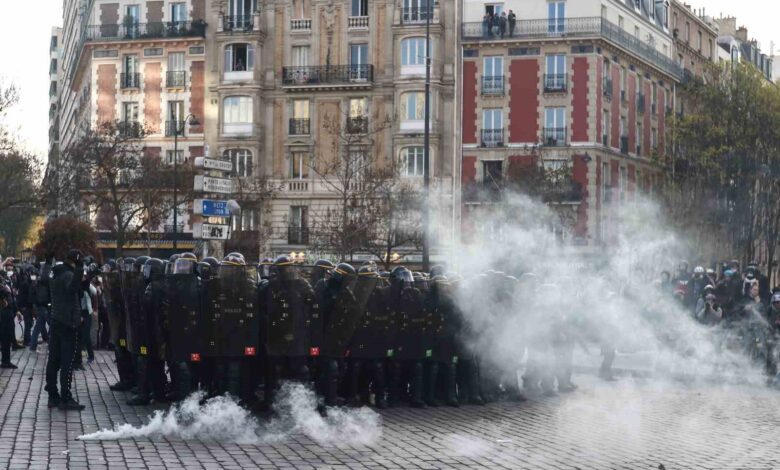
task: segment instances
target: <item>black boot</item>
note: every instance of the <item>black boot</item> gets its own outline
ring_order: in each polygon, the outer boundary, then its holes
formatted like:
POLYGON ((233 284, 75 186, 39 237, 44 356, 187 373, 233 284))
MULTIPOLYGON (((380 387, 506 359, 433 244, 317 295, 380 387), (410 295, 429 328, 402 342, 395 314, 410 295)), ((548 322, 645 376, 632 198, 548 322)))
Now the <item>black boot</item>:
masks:
POLYGON ((484 405, 485 403, 480 393, 479 370, 476 361, 470 361, 467 379, 468 381, 468 403, 475 405, 484 405))
POLYGON ((80 411, 85 409, 85 406, 80 404, 75 400, 71 397, 61 400, 58 405, 59 410, 69 410, 80 411))
POLYGON ((459 403, 457 396, 456 379, 456 364, 446 364, 444 367, 444 375, 443 379, 444 383, 444 392, 445 402, 447 406, 458 407, 459 403))
POLYGON ((58 407, 60 403, 61 400, 59 394, 55 393, 49 393, 47 406, 50 408, 58 407))
POLYGON ((426 404, 423 399, 424 371, 422 361, 414 361, 411 365, 411 376, 410 385, 411 391, 410 406, 417 408, 425 408, 426 404))
POLYGON ((439 364, 434 361, 429 361, 425 379, 425 391, 424 389, 425 396, 424 400, 427 405, 433 407, 440 406, 440 402, 437 400, 436 395, 439 371, 439 364))
POLYGON ((348 371, 347 386, 347 405, 356 407, 361 405, 359 383, 362 363, 358 360, 352 360, 348 371))
POLYGON ((144 406, 150 404, 150 390, 148 360, 144 357, 139 357, 137 364, 138 382, 137 387, 137 391, 131 399, 127 401, 127 404, 131 406, 144 406))
POLYGON ((374 395, 374 406, 379 409, 384 409, 388 407, 388 403, 385 397, 386 393, 385 371, 384 366, 381 360, 374 362, 373 369, 373 374, 372 387, 374 395))
POLYGON ((339 401, 338 393, 339 373, 338 364, 335 359, 327 360, 326 371, 325 394, 325 404, 330 407, 335 406, 339 406, 344 403, 339 401))
POLYGON ((387 390, 387 403, 389 407, 394 407, 400 405, 401 381, 401 374, 400 365, 396 360, 391 360, 388 364, 387 377, 388 375, 387 390))

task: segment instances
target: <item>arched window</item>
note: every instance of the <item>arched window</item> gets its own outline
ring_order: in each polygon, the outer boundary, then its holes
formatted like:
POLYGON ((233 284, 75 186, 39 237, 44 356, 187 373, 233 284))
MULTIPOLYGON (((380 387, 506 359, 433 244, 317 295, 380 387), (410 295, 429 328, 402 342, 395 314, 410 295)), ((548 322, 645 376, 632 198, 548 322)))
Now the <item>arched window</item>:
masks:
POLYGON ((252 175, 253 169, 253 163, 251 150, 246 149, 228 149, 223 152, 223 157, 231 161, 233 169, 231 175, 234 177, 248 177, 252 175))
POLYGON ((405 177, 420 177, 424 176, 424 146, 412 146, 402 149, 401 154, 401 174, 405 177))
POLYGON ((251 134, 253 121, 253 98, 246 96, 233 96, 224 98, 223 105, 223 134, 251 134))

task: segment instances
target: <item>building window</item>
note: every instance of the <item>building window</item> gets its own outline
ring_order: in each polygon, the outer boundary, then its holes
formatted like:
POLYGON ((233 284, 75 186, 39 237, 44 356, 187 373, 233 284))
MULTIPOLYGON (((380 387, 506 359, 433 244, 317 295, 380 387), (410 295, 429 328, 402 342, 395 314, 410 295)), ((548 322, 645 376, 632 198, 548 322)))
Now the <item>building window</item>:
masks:
POLYGON ((609 145, 609 138, 610 120, 610 116, 609 111, 605 110, 604 109, 602 119, 602 143, 605 147, 609 145))
POLYGON ((184 106, 183 101, 169 101, 167 107, 168 113, 166 123, 166 128, 165 135, 170 137, 175 135, 177 133, 181 133, 184 116, 184 106))
POLYGON ((502 56, 486 56, 483 61, 482 94, 485 95, 504 95, 504 62, 502 56))
POLYGON ((234 18, 249 18, 256 10, 256 0, 229 0, 229 15, 234 18))
POLYGON ((289 135, 310 135, 310 103, 308 99, 297 99, 292 101, 292 116, 290 120, 289 135))
POLYGON ((401 94, 401 101, 400 110, 402 119, 401 126, 401 130, 419 130, 424 128, 425 92, 407 92, 401 94))
POLYGON ((566 140, 566 134, 565 107, 550 107, 545 109, 545 117, 544 140, 545 145, 563 145, 566 140))
POLYGON ((181 164, 185 162, 183 150, 178 150, 175 152, 172 150, 166 150, 165 162, 169 165, 174 165, 174 152, 176 155, 176 164, 181 164))
POLYGON ((621 75, 621 100, 625 101, 627 98, 627 80, 628 74, 626 69, 621 67, 620 71, 621 75))
POLYGON ((401 60, 403 66, 424 66, 426 54, 425 49, 426 45, 426 41, 424 37, 414 37, 401 40, 401 60))
POLYGON ((139 117, 138 111, 139 107, 137 102, 124 102, 123 105, 123 110, 122 119, 124 123, 137 122, 139 117))
POLYGON ((424 146, 415 146, 413 147, 407 147, 403 149, 401 154, 402 172, 403 176, 408 177, 420 177, 424 176, 424 146))
POLYGON ((292 152, 290 156, 289 177, 292 179, 304 179, 308 178, 309 156, 308 152, 292 152))
POLYGON ((368 0, 351 0, 351 16, 368 16, 368 0))
POLYGON ((643 135, 643 130, 642 125, 638 123, 636 127, 636 134, 635 138, 636 148, 636 154, 640 157, 642 153, 641 150, 641 146, 643 135))
POLYGON ((241 96, 226 97, 223 102, 223 133, 228 134, 251 134, 253 121, 253 101, 251 97, 241 96))
POLYGON ((627 169, 625 166, 621 166, 619 170, 619 195, 621 203, 625 202, 626 198, 627 190, 627 184, 628 180, 627 175, 627 169))
POLYGON ((182 52, 168 53, 168 68, 166 78, 166 87, 175 87, 179 88, 184 87, 186 83, 185 60, 185 54, 182 52))
POLYGON ((652 128, 651 137, 651 146, 652 150, 657 150, 657 128, 652 128))
POLYGON ((288 244, 295 245, 304 245, 308 244, 308 236, 307 219, 308 207, 304 206, 291 206, 290 209, 288 231, 288 244))
POLYGON ((232 229, 234 232, 239 231, 254 231, 259 225, 259 214, 255 210, 247 209, 242 209, 240 215, 232 217, 232 229))
POLYGON ((699 53, 703 52, 702 51, 703 43, 703 39, 702 32, 700 31, 698 31, 697 36, 697 48, 699 53))
POLYGON ((686 22, 685 27, 685 39, 686 43, 690 44, 691 40, 690 35, 690 23, 688 22, 686 22))
POLYGON ((566 56, 561 54, 556 55, 550 55, 546 56, 546 71, 544 79, 544 90, 547 92, 558 92, 566 90, 566 80, 567 76, 566 61, 566 56))
POLYGON ((503 109, 497 108, 493 109, 483 109, 482 136, 482 142, 483 146, 492 147, 503 145, 503 109))
POLYGON ((246 43, 238 43, 225 46, 225 55, 224 60, 225 68, 225 72, 252 72, 254 65, 254 49, 253 45, 246 43))
POLYGON ((171 20, 174 26, 178 26, 181 25, 187 21, 186 3, 171 3, 171 20))
POLYGON ((123 61, 123 65, 121 79, 121 88, 139 88, 140 84, 139 69, 138 56, 133 54, 134 55, 125 55, 123 61))
POLYGON ((363 134, 368 132, 368 115, 367 102, 366 98, 351 98, 349 101, 349 105, 347 121, 347 133, 354 134, 363 134))
POLYGON ((307 67, 309 64, 309 53, 310 49, 309 46, 292 46, 292 63, 293 67, 307 67))
POLYGON ((363 81, 368 79, 369 75, 368 58, 368 44, 362 43, 358 44, 350 44, 350 79, 363 81))
POLYGON ((233 169, 232 172, 232 177, 248 177, 252 175, 253 164, 252 153, 247 149, 228 149, 223 154, 225 158, 231 161, 233 169))
POLYGON ((565 32, 565 8, 566 2, 562 1, 552 1, 548 3, 548 33, 553 34, 561 34, 565 32))

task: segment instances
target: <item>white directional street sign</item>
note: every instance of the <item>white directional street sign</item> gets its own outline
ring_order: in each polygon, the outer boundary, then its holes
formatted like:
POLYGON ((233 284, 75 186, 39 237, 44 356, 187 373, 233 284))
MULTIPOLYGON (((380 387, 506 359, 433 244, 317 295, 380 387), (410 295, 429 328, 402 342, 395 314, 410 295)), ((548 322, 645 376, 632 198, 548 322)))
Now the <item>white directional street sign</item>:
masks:
POLYGON ((232 163, 227 160, 222 160, 212 159, 201 157, 197 157, 195 160, 195 166, 198 168, 202 168, 208 170, 215 170, 225 172, 232 172, 232 163))
POLYGON ((233 189, 232 186, 232 180, 223 178, 217 178, 200 175, 196 175, 195 178, 194 190, 210 193, 231 194, 233 189))
POLYGON ((193 226, 193 236, 195 239, 214 240, 227 240, 230 236, 230 225, 220 225, 204 223, 195 223, 193 226))

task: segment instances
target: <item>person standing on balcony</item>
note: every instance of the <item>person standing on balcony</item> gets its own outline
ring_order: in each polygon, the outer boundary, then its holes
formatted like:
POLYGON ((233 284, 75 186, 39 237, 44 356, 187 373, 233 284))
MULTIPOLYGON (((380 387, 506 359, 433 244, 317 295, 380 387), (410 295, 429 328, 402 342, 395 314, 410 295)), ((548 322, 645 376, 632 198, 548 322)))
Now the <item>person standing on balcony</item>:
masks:
POLYGON ((501 38, 504 38, 506 32, 507 26, 507 17, 505 12, 502 12, 500 17, 499 15, 498 20, 498 25, 499 33, 501 38))
POLYGON ((482 24, 483 32, 483 36, 487 37, 488 36, 490 35, 490 17, 488 13, 486 13, 483 17, 482 24))
POLYGON ((508 16, 509 34, 510 38, 511 37, 513 36, 516 25, 516 16, 513 11, 510 8, 508 16))

